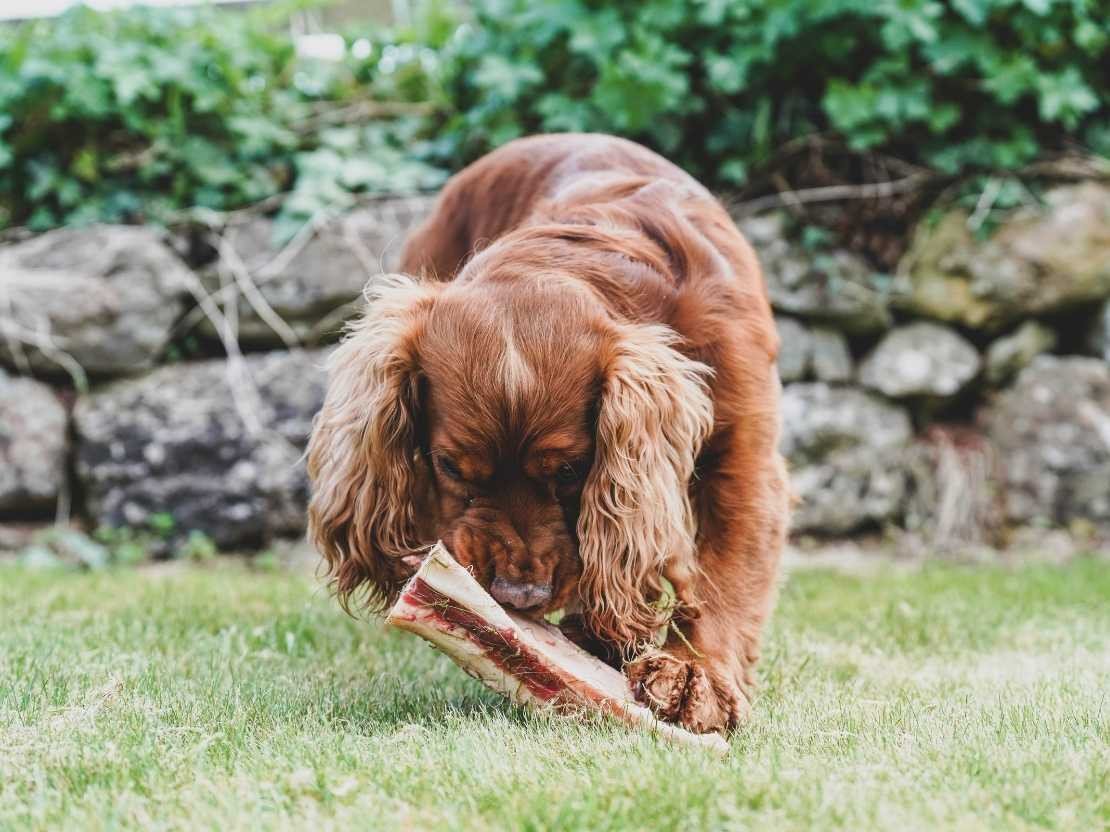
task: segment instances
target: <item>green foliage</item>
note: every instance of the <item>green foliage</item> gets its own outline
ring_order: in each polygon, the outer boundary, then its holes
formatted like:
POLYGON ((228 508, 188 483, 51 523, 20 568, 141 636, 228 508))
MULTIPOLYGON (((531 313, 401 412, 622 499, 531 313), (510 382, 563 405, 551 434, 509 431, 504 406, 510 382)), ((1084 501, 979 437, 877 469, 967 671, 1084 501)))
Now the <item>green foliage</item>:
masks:
POLYGON ((335 64, 297 59, 290 36, 251 15, 205 10, 135 10, 104 15, 81 7, 55 19, 0 30, 0 227, 25 223, 34 228, 98 221, 167 220, 183 209, 227 210, 294 188, 289 221, 348 204, 352 192, 422 187, 439 183, 443 175, 400 151, 412 141, 414 118, 389 119, 346 129, 336 125, 332 116, 347 107, 385 95, 396 101, 418 101, 427 95, 427 47, 402 56, 388 32, 363 42, 363 57, 335 64))
POLYGON ((168 541, 175 531, 176 523, 172 515, 167 513, 156 513, 147 518, 146 527, 100 527, 93 532, 92 539, 106 550, 107 556, 106 563, 128 566, 136 565, 149 559, 152 551, 163 551, 168 541))
POLYGON ((289 104, 290 90, 274 88, 272 81, 291 72, 293 53, 290 42, 236 23, 213 27, 205 14, 140 10, 125 14, 99 14, 80 8, 54 21, 40 22, 6 32, 0 50, 0 126, 0 204, 9 222, 28 222, 33 228, 103 219, 113 221, 158 217, 186 203, 218 209, 257 200, 280 190, 288 184, 287 160, 298 145, 295 134, 269 117, 289 104))
POLYGON ((451 43, 445 87, 456 114, 445 124, 439 149, 444 159, 470 159, 509 139, 534 131, 579 130, 620 133, 654 146, 702 178, 719 186, 741 182, 789 140, 815 132, 831 136, 862 152, 876 150, 953 175, 1017 167, 1077 139, 1095 153, 1110 153, 1110 109, 1105 98, 1110 64, 1109 9, 1103 0, 803 0, 547 0, 476 0, 473 21, 451 43))
POLYGON ((214 541, 206 534, 198 530, 194 530, 189 533, 184 543, 177 552, 177 556, 190 560, 203 562, 211 560, 217 556, 218 549, 214 541))
POLYGON ((145 562, 155 555, 200 562, 211 561, 219 552, 215 542, 204 533, 196 530, 191 531, 183 538, 174 535, 177 530, 174 517, 166 512, 150 515, 144 527, 100 527, 90 535, 78 530, 64 527, 50 527, 36 534, 31 543, 20 552, 19 562, 30 568, 66 568, 88 570, 98 570, 116 566, 129 567, 145 562))
POLYGON ((620 0, 477 0, 465 6, 429 0, 408 29, 353 32, 343 61, 300 60, 276 13, 143 9, 103 14, 80 7, 56 19, 0 29, 0 226, 27 224, 35 229, 94 221, 169 221, 192 209, 224 211, 284 193, 279 230, 285 236, 314 215, 349 207, 360 193, 435 188, 450 170, 511 139, 531 132, 580 130, 619 133, 653 146, 716 188, 740 185, 777 164, 782 147, 797 138, 819 134, 859 153, 882 152, 954 177, 994 175, 1068 147, 1110 156, 1110 34, 1106 0, 620 0))
POLYGON ((63 527, 50 527, 36 534, 29 545, 20 552, 19 562, 23 565, 32 568, 76 568, 94 570, 106 568, 116 560, 114 551, 79 531, 63 527))

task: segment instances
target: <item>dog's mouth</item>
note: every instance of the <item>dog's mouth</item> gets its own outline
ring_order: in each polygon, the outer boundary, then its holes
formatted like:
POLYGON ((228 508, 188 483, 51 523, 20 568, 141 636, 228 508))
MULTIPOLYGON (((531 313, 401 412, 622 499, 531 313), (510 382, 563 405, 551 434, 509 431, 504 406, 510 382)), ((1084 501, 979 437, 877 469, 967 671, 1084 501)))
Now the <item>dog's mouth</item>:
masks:
MULTIPOLYGON (((577 580, 560 581, 557 576, 553 584, 517 583, 510 582, 495 576, 488 586, 483 586, 498 602, 524 617, 556 623, 564 617, 581 613, 582 603, 578 593, 573 590, 577 580)), ((429 554, 435 547, 431 546, 426 549, 403 556, 400 560, 404 567, 403 578, 407 580, 416 574, 429 554)))

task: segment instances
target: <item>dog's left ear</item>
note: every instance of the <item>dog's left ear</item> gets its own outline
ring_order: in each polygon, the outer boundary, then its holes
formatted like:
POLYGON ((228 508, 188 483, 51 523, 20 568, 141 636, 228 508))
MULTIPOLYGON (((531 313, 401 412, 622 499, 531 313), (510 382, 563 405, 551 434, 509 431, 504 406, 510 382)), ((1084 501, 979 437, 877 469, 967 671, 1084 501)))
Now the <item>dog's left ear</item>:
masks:
POLYGON ((396 594, 408 573, 404 558, 421 548, 417 512, 423 485, 423 469, 418 460, 419 374, 417 343, 423 322, 434 301, 436 290, 404 275, 381 276, 367 291, 367 307, 363 316, 351 324, 343 342, 328 360, 328 389, 323 407, 315 420, 307 452, 308 472, 314 488, 308 511, 309 535, 325 559, 339 599, 345 608, 355 591, 364 590, 371 606, 381 606, 396 594))
POLYGON ((583 492, 578 530, 583 571, 580 583, 590 628, 599 636, 631 649, 651 639, 667 617, 656 602, 663 592, 663 572, 688 575, 696 573, 696 527, 689 491, 697 457, 713 426, 713 404, 707 383, 711 368, 683 355, 674 347, 679 339, 674 331, 665 326, 616 324, 604 362, 600 405, 597 419, 595 460, 583 492))

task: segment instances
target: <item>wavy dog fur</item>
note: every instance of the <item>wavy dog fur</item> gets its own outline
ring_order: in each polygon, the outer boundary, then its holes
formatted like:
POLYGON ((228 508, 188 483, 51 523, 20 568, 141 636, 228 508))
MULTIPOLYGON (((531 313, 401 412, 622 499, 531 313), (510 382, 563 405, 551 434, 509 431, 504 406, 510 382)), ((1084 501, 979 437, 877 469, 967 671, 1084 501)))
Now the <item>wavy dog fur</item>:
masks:
POLYGON ((537 613, 569 607, 581 640, 610 661, 635 655, 623 668, 643 701, 664 717, 700 731, 733 727, 746 713, 763 627, 773 605, 778 563, 787 527, 789 495, 779 444, 777 337, 758 262, 722 206, 692 178, 645 148, 609 136, 540 136, 509 143, 452 178, 427 222, 408 239, 399 274, 381 280, 367 297, 367 308, 329 360, 329 387, 309 443, 310 530, 345 608, 358 596, 376 607, 392 598, 412 569, 413 555, 439 538, 501 602, 537 613), (678 618, 660 650, 640 652, 667 620, 660 603, 666 579, 675 590, 678 618))
POLYGON ((349 326, 346 338, 327 360, 328 386, 323 408, 315 418, 307 456, 309 475, 315 486, 308 512, 310 538, 325 558, 340 599, 346 609, 351 594, 363 586, 369 591, 371 604, 379 606, 397 591, 406 574, 401 559, 426 545, 417 531, 418 479, 422 474, 416 456, 417 362, 411 346, 419 325, 419 313, 431 303, 435 292, 404 275, 384 275, 368 287, 366 312, 349 326))
POLYGON ((583 568, 580 586, 591 630, 617 643, 637 647, 650 640, 668 615, 657 603, 662 594, 664 573, 692 576, 697 571, 696 526, 688 490, 698 455, 713 426, 713 406, 707 383, 711 370, 704 364, 688 359, 671 347, 681 339, 668 327, 623 325, 605 376, 597 425, 597 448, 594 465, 583 494, 578 530, 583 568))

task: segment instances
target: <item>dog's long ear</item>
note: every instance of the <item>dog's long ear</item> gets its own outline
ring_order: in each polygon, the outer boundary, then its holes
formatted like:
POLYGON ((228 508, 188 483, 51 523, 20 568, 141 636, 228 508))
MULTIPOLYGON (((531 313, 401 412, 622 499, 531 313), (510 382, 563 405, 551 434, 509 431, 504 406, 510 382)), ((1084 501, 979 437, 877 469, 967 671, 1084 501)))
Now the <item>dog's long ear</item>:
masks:
POLYGON ((400 559, 421 547, 417 532, 417 512, 425 469, 417 458, 419 389, 417 345, 423 320, 434 301, 434 290, 400 274, 378 278, 367 292, 368 306, 328 361, 328 387, 323 408, 315 419, 307 453, 309 476, 314 487, 308 513, 310 538, 327 561, 329 576, 345 609, 356 590, 363 589, 371 606, 381 606, 397 592, 408 571, 400 559))
POLYGON ((596 434, 596 457, 583 493, 578 529, 583 570, 580 586, 592 631, 629 649, 650 640, 666 619, 657 602, 662 593, 664 572, 687 575, 696 573, 695 524, 689 492, 695 461, 713 426, 713 406, 707 384, 710 368, 686 357, 674 348, 678 336, 667 327, 618 325, 605 363, 596 434))

